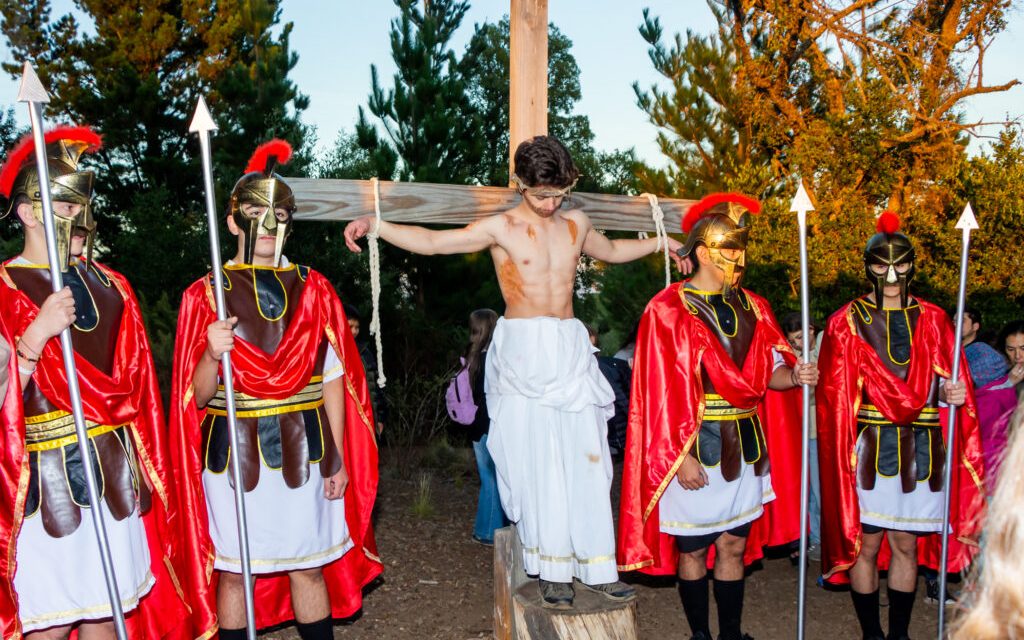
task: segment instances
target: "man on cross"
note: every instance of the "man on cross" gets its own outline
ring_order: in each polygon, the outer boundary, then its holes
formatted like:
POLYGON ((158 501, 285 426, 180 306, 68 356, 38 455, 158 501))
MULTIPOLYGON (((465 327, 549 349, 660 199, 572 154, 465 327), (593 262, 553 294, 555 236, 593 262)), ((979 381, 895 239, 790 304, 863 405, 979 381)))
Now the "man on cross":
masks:
MULTIPOLYGON (((380 221, 374 231, 387 242, 406 250, 425 255, 467 253, 488 249, 492 255, 506 308, 495 329, 487 358, 485 387, 491 423, 488 447, 496 465, 503 508, 517 527, 523 546, 526 572, 538 576, 544 605, 551 608, 571 608, 574 596, 573 578, 613 600, 633 597, 633 589, 618 581, 610 497, 612 469, 606 435, 607 421, 613 410, 614 394, 600 372, 585 326, 573 316, 574 283, 581 252, 608 263, 625 263, 658 251, 659 240, 610 240, 595 229, 583 210, 560 210, 579 174, 567 149, 554 137, 537 136, 516 148, 514 181, 523 200, 502 215, 485 218, 457 230, 435 230, 380 221)), ((346 226, 345 242, 353 252, 361 251, 355 242, 375 228, 374 218, 365 215, 346 226)), ((681 244, 669 238, 673 257, 681 244)))

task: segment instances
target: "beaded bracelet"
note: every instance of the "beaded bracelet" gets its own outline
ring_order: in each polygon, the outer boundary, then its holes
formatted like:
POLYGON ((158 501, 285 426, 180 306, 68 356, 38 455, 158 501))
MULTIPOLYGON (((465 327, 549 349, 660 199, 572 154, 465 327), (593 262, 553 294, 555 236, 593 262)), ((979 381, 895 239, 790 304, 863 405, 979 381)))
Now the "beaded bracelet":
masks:
MULTIPOLYGON (((27 355, 22 351, 23 339, 19 339, 16 345, 16 352, 17 356, 29 362, 34 363, 38 363, 40 357, 32 358, 27 355)), ((27 346, 25 350, 28 350, 27 346)))

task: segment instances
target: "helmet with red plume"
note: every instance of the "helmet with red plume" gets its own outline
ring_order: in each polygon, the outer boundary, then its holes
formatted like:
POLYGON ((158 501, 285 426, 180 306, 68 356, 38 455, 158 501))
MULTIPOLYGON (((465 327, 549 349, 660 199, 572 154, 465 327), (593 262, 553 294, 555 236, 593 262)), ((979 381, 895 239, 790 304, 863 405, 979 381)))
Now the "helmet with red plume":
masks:
POLYGON ((762 205, 755 199, 738 193, 714 193, 703 198, 689 208, 682 222, 682 231, 687 234, 683 247, 678 252, 683 256, 692 255, 698 245, 703 245, 708 249, 712 262, 723 271, 724 279, 722 293, 727 296, 734 286, 738 286, 745 266, 745 251, 749 234, 750 214, 759 214, 762 205))
POLYGON ((292 148, 287 141, 274 139, 259 146, 250 158, 243 175, 236 183, 232 191, 229 204, 229 214, 233 217, 245 236, 244 262, 252 264, 258 238, 267 234, 276 238, 274 265, 279 265, 284 243, 291 230, 292 215, 297 208, 292 190, 275 170, 278 166, 286 164, 292 157, 292 148), (260 213, 251 214, 252 210, 260 213))
MULTIPOLYGON (((55 212, 58 251, 65 269, 70 259, 70 238, 75 229, 86 234, 86 258, 90 261, 96 225, 91 212, 94 172, 78 170, 82 155, 100 149, 102 142, 101 137, 88 126, 59 126, 44 134, 49 190, 52 201, 70 203, 80 205, 80 211, 73 217, 67 218, 55 212)), ((43 221, 42 187, 36 162, 34 141, 31 134, 27 134, 9 152, 0 173, 0 194, 9 201, 1 217, 9 215, 19 203, 31 203, 36 220, 43 221)))
POLYGON ((881 305, 883 298, 883 293, 885 285, 899 285, 901 306, 907 306, 909 298, 909 285, 915 273, 915 249, 909 238, 900 231, 900 219, 894 212, 885 211, 876 219, 876 232, 869 240, 864 251, 865 274, 873 287, 876 303, 881 305))

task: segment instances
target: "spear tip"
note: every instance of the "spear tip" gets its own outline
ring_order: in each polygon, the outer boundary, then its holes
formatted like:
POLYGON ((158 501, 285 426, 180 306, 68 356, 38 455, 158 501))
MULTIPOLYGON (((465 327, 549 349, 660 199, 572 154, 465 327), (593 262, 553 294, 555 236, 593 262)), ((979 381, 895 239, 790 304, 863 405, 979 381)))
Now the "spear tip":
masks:
POLYGON ((199 132, 207 132, 217 130, 217 127, 206 104, 204 97, 200 96, 198 100, 194 114, 188 129, 190 133, 199 132))
POLYGON ((979 229, 978 223, 970 203, 968 202, 955 227, 955 228, 967 231, 979 229))
POLYGON ((798 190, 791 203, 790 212, 794 213, 814 211, 815 209, 807 192, 802 181, 799 184, 798 190))
POLYGON ((49 96, 32 65, 26 60, 23 66, 23 71, 17 99, 18 102, 24 102, 42 104, 49 103, 49 96))

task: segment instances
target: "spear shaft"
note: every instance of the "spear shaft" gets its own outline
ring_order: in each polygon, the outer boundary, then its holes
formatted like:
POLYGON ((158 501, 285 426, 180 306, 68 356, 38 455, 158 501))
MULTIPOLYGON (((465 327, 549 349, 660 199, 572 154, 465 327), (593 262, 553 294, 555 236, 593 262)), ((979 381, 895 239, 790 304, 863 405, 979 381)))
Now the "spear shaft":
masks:
MULTIPOLYGON (((939 606, 937 639, 943 640, 945 631, 945 602, 947 590, 948 551, 949 541, 951 489, 953 457, 957 407, 949 406, 947 416, 945 471, 943 482, 943 516, 941 536, 941 550, 939 572, 939 587, 938 598, 939 606)), ((952 369, 950 381, 954 384, 958 382, 961 362, 963 316, 965 305, 969 247, 971 230, 978 227, 969 203, 956 227, 962 228, 962 241, 960 263, 960 273, 955 326, 955 334, 952 369)))
MULTIPOLYGON (((799 560, 797 630, 797 640, 804 640, 806 616, 806 580, 807 568, 806 564, 808 545, 809 495, 810 402, 812 390, 810 385, 802 384, 801 433, 800 518, 799 560)), ((802 181, 791 205, 791 212, 797 212, 799 239, 802 346, 801 363, 809 363, 811 351, 809 297, 806 214, 814 209, 802 181)))
MULTIPOLYGON (((256 640, 256 631, 254 597, 254 586, 251 565, 244 493, 241 474, 236 411, 233 381, 233 371, 230 352, 225 352, 221 357, 221 377, 224 389, 228 428, 231 451, 236 454, 230 456, 231 472, 233 483, 235 508, 245 600, 245 609, 248 640, 256 640)), ((190 129, 198 134, 200 145, 211 256, 213 287, 218 321, 226 320, 226 304, 224 296, 222 265, 217 220, 210 145, 210 131, 215 128, 204 99, 200 98, 190 129)))

